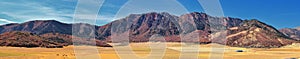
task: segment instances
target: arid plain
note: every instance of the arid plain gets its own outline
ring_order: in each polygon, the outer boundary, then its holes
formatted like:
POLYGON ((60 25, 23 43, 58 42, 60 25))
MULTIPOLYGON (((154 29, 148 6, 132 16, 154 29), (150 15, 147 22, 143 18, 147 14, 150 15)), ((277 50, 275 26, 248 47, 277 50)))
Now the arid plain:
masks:
MULTIPOLYGON (((222 54, 224 54, 223 58, 226 59, 281 59, 296 58, 300 58, 300 48, 299 44, 295 44, 287 46, 280 48, 244 48, 232 47, 224 46, 216 44, 208 44, 204 45, 198 45, 199 47, 199 51, 198 58, 201 59, 207 59, 214 56, 210 56, 213 55, 218 55, 222 56, 222 54), (222 52, 212 53, 210 52, 215 51, 211 49, 212 46, 216 46, 225 47, 224 49, 224 53, 222 52), (244 52, 237 52, 238 50, 242 50, 244 52)), ((60 48, 30 48, 10 47, 0 47, 0 59, 75 59, 74 46, 66 46, 68 47, 60 48)), ((166 43, 166 49, 164 54, 163 59, 178 59, 180 55, 180 51, 181 47, 184 48, 190 48, 185 46, 180 43, 172 43, 168 42, 170 43, 166 43)), ((151 51, 149 44, 151 44, 148 42, 146 43, 130 43, 130 45, 132 49, 137 56, 141 57, 145 57, 149 55, 151 51)), ((120 58, 114 48, 106 47, 97 47, 97 48, 99 52, 99 56, 103 59, 120 59, 120 58)), ((87 46, 79 46, 79 50, 81 48, 89 47, 87 46)), ((159 57, 150 57, 153 58, 161 58, 159 57)), ((161 44, 159 43, 151 43, 154 44, 161 44)), ((118 50, 123 50, 119 48, 118 50)))

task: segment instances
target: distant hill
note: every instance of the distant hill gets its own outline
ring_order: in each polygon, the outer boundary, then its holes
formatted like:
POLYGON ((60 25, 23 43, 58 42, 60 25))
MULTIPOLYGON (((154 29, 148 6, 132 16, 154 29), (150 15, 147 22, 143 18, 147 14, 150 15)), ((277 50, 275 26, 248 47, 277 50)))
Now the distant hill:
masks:
MULTIPOLYGON (((56 34, 49 33, 49 34, 38 35, 33 33, 27 32, 13 31, 11 32, 6 32, 0 35, 0 46, 4 46, 21 47, 38 47, 55 48, 63 48, 61 47, 71 45, 73 44, 72 40, 72 36, 68 35, 60 34, 56 33, 56 34)), ((97 40, 95 41, 97 42, 96 44, 97 46, 106 47, 111 47, 110 45, 103 41, 97 40)), ((87 45, 91 45, 87 39, 82 39, 78 38, 76 39, 77 41, 75 42, 81 43, 87 45)))
POLYGON ((0 45, 2 46, 6 46, 21 47, 61 47, 66 45, 68 44, 55 42, 40 36, 27 32, 20 32, 14 31, 12 32, 7 32, 0 35, 0 45))
MULTIPOLYGON (((238 18, 226 17, 216 17, 210 16, 204 13, 195 12, 178 16, 172 15, 168 13, 164 12, 160 13, 154 12, 149 13, 139 14, 132 14, 126 17, 112 22, 102 26, 91 25, 87 24, 80 23, 74 24, 69 24, 63 23, 53 20, 38 20, 17 24, 8 24, 0 26, 0 33, 4 34, 5 33, 9 33, 12 31, 16 31, 27 32, 35 34, 44 38, 52 38, 51 42, 61 43, 70 45, 71 39, 72 31, 72 26, 78 26, 79 28, 94 27, 95 33, 94 33, 98 43, 103 42, 97 45, 108 46, 105 42, 113 42, 111 39, 118 39, 114 42, 124 42, 123 38, 114 38, 120 36, 113 36, 116 35, 122 35, 124 34, 129 36, 123 36, 129 38, 129 42, 146 42, 150 40, 151 36, 156 35, 160 35, 168 42, 188 42, 204 44, 214 43, 225 44, 229 46, 243 47, 268 48, 272 48, 279 47, 287 45, 298 42, 299 39, 294 38, 286 34, 279 31, 273 27, 257 20, 242 20, 238 18), (220 33, 225 37, 221 38, 217 38, 220 33), (61 39, 63 40, 56 40, 61 39)), ((155 40, 158 41, 163 41, 161 40, 155 40)))
POLYGON ((285 35, 290 37, 291 38, 296 39, 294 40, 300 41, 300 28, 285 28, 278 30, 280 31, 285 34, 285 35))
POLYGON ((31 21, 19 24, 8 24, 0 26, 4 29, 0 30, 0 33, 8 32, 13 31, 24 31, 33 33, 38 34, 54 33, 68 34, 72 34, 72 31, 69 30, 72 30, 72 25, 70 24, 63 23, 53 20, 34 20, 36 21, 31 21))
POLYGON ((270 48, 275 47, 279 47, 292 44, 292 43, 296 42, 296 41, 286 36, 271 26, 257 20, 245 20, 242 24, 234 29, 232 29, 228 30, 229 34, 226 38, 227 39, 227 43, 226 44, 230 46, 245 47, 252 47, 263 48, 267 47, 270 48))

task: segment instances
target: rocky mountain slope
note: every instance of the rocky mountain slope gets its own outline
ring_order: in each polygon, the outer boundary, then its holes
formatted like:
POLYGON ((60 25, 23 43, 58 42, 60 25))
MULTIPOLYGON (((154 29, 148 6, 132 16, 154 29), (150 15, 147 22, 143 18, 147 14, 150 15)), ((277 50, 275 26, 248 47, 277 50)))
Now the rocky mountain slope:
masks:
POLYGON ((228 31, 229 35, 226 37, 227 41, 226 44, 230 46, 247 47, 265 48, 266 47, 279 47, 291 44, 297 41, 295 41, 288 37, 283 34, 271 26, 268 25, 264 23, 257 20, 244 20, 244 21, 240 26, 234 27, 233 27, 229 30, 228 31))
POLYGON ((285 34, 285 35, 290 37, 291 38, 296 39, 294 40, 300 41, 300 27, 296 28, 285 28, 278 30, 281 32, 285 34))
POLYGON ((1 26, 2 28, 0 31, 0 33, 8 32, 13 31, 22 31, 29 32, 37 34, 53 33, 69 34, 72 34, 72 31, 69 30, 72 30, 72 25, 70 24, 63 23, 53 20, 36 20, 34 21, 30 21, 23 23, 19 24, 15 24, 17 23, 3 25, 1 26))
POLYGON ((179 16, 171 15, 167 13, 160 13, 152 12, 154 13, 139 14, 135 14, 119 20, 112 22, 100 28, 103 30, 98 31, 101 35, 105 35, 106 39, 110 41, 112 36, 116 40, 120 40, 122 43, 122 40, 114 37, 127 36, 131 42, 142 42, 149 41, 151 37, 156 34, 163 36, 167 42, 184 42, 205 43, 203 44, 212 43, 217 43, 229 45, 229 46, 246 47, 264 48, 266 47, 270 48, 275 47, 279 47, 291 44, 297 42, 291 38, 286 36, 282 33, 277 30, 273 27, 257 20, 242 20, 237 18, 225 17, 213 17, 208 15, 204 13, 200 13, 196 12, 179 16), (224 32, 226 33, 220 34, 227 37, 219 38, 215 39, 213 34, 219 33, 224 32), (127 34, 123 35, 115 36, 112 34, 127 34))

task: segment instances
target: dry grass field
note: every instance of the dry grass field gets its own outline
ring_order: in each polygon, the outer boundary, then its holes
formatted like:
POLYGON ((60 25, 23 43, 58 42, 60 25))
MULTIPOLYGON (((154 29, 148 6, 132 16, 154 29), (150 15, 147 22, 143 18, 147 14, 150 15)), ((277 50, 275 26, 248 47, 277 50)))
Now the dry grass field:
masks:
MULTIPOLYGON (((167 50, 161 50, 161 48, 157 49, 153 48, 153 54, 158 54, 156 55, 148 55, 152 52, 151 51, 149 44, 152 44, 148 42, 149 43, 131 43, 130 45, 135 54, 124 53, 116 52, 114 48, 118 48, 118 51, 125 52, 131 52, 126 50, 128 48, 120 46, 121 47, 108 48, 110 47, 97 47, 97 48, 99 52, 98 56, 99 56, 103 59, 117 59, 121 58, 115 53, 119 53, 121 57, 124 56, 129 56, 122 59, 129 58, 135 58, 130 56, 131 55, 136 55, 140 57, 152 56, 151 57, 151 59, 155 59, 160 58, 160 54, 164 54, 162 59, 178 59, 180 55, 180 51, 181 47, 186 48, 184 49, 192 48, 192 49, 198 46, 200 47, 199 52, 197 56, 200 59, 206 59, 211 57, 212 58, 216 56, 223 56, 224 59, 279 59, 296 58, 300 58, 300 46, 296 44, 280 48, 270 48, 272 49, 264 48, 247 48, 229 47, 216 44, 197 45, 193 44, 189 46, 185 46, 180 44, 181 43, 166 43, 167 48, 165 49, 167 50), (212 50, 211 49, 212 46, 222 47, 226 47, 224 49, 224 53, 218 51, 212 50), (243 52, 235 52, 238 50, 243 50, 243 52), (161 52, 159 51, 165 51, 165 53, 161 52)), ((75 59, 74 46, 66 46, 68 47, 60 48, 30 48, 10 47, 0 47, 0 59, 75 59)), ((88 46, 79 46, 79 51, 81 49, 80 48, 84 48, 88 46)))

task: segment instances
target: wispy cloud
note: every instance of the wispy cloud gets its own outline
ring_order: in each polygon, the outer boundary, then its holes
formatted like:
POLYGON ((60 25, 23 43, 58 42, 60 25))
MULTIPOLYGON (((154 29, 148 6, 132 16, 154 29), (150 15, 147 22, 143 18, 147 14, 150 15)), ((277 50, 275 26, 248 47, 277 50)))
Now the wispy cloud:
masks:
MULTIPOLYGON (((75 9, 77 5, 78 1, 76 0, 0 0, 0 19, 4 19, 10 21, 20 22, 24 22, 34 20, 56 20, 61 21, 67 23, 71 23, 73 19, 74 14, 76 10, 75 9)), ((121 6, 122 4, 126 2, 126 0, 106 0, 104 4, 102 5, 98 15, 97 16, 96 20, 98 21, 96 22, 101 22, 101 24, 105 24, 116 19, 113 19, 115 14, 121 6)), ((81 16, 75 19, 94 20, 95 18, 90 16, 95 16, 94 12, 95 13, 98 13, 90 10, 95 7, 87 6, 81 10, 82 14, 81 14, 77 16, 81 16)), ((83 1, 87 4, 96 4, 96 2, 90 1, 83 1)), ((1 21, 3 23, 7 23, 2 21, 1 21)))
POLYGON ((8 23, 16 23, 16 22, 5 19, 0 19, 0 21, 2 21, 8 23))
MULTIPOLYGON (((62 21, 65 21, 72 20, 73 13, 72 10, 74 9, 62 9, 58 10, 59 6, 55 6, 55 7, 43 5, 44 4, 48 2, 27 1, 20 0, 18 1, 1 1, 0 4, 0 8, 1 6, 0 11, 1 9, 0 13, 8 16, 13 17, 17 19, 21 19, 23 21, 33 20, 37 19, 41 20, 45 19, 46 20, 50 19, 54 19, 62 21)), ((8 20, 10 20, 9 18, 8 20)))

